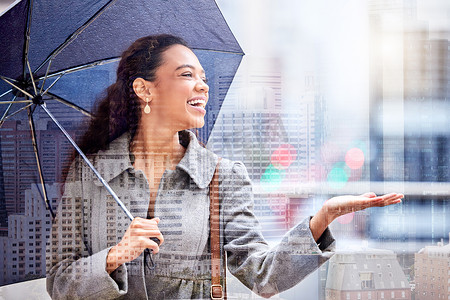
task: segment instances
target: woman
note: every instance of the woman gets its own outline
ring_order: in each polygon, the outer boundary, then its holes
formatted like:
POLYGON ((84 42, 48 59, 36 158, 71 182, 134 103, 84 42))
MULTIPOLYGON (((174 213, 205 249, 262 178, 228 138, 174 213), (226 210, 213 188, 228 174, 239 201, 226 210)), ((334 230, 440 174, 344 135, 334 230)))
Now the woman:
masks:
MULTIPOLYGON (((200 146, 194 134, 186 129, 203 127, 208 91, 205 73, 196 56, 181 39, 168 35, 142 37, 123 53, 118 69, 116 83, 109 87, 83 140, 81 148, 91 155, 92 162, 136 218, 130 223, 86 165, 77 158, 73 163, 65 184, 65 191, 58 208, 58 215, 54 223, 47 256, 47 290, 53 298, 120 299, 177 299, 210 297, 211 275, 209 240, 209 187, 219 157, 200 146), (151 249, 156 267, 148 269, 144 267, 145 249, 151 249), (159 244, 150 238, 159 238, 159 244)), ((276 247, 270 249, 258 229, 258 223, 252 212, 253 201, 250 181, 245 168, 241 163, 223 159, 218 166, 222 222, 222 251, 226 253, 228 270, 255 292, 264 296, 269 296, 292 287, 328 259, 334 245, 334 240, 327 227, 338 216, 368 207, 390 205, 401 201, 402 194, 391 194, 378 197, 372 193, 356 196, 330 198, 314 217, 305 220, 290 230, 276 247)))

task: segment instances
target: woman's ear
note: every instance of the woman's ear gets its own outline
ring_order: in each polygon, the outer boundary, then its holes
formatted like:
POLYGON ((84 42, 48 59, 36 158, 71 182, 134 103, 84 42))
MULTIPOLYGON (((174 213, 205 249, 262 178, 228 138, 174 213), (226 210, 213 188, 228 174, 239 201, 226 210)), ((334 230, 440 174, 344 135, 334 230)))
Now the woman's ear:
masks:
POLYGON ((150 91, 148 87, 147 86, 147 82, 142 78, 138 78, 133 81, 133 89, 135 93, 140 99, 145 100, 145 99, 150 97, 150 91))

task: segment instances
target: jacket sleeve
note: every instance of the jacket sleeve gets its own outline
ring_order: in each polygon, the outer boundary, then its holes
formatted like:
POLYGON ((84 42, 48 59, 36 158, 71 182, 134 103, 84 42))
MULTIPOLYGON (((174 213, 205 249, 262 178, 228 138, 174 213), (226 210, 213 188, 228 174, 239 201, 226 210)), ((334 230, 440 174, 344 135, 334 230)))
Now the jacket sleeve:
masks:
POLYGON ((270 248, 262 236, 258 222, 253 212, 253 198, 251 181, 243 164, 235 161, 222 177, 221 186, 224 220, 224 249, 227 254, 227 262, 229 271, 254 292, 264 297, 268 297, 293 287, 331 257, 335 245, 334 240, 328 228, 316 244, 309 227, 309 218, 298 224, 285 234, 279 244, 270 248))
POLYGON ((52 299, 113 299, 127 293, 127 271, 124 264, 110 275, 106 271, 106 258, 110 248, 105 249, 95 253, 91 253, 88 239, 83 228, 90 226, 89 218, 90 214, 90 200, 85 199, 83 189, 88 182, 83 182, 82 169, 76 161, 70 170, 66 181, 64 194, 58 206, 57 215, 53 222, 51 235, 47 244, 46 262, 47 274, 47 290, 52 299))

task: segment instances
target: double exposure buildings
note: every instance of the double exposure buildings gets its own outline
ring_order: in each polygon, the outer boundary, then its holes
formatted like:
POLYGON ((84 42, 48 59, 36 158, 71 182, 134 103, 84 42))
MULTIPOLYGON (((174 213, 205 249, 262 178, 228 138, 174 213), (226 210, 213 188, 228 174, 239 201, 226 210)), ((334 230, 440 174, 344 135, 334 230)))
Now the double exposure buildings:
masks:
POLYGON ((328 270, 328 275, 326 283, 326 300, 369 300, 392 299, 398 300, 403 299, 411 299, 411 291, 409 283, 398 261, 395 253, 388 250, 367 249, 355 252, 341 252, 337 253, 330 259, 328 270))
POLYGON ((427 246, 425 247, 415 254, 415 262, 414 266, 415 276, 415 300, 431 300, 450 299, 450 244, 444 245, 443 240, 434 246, 427 246))

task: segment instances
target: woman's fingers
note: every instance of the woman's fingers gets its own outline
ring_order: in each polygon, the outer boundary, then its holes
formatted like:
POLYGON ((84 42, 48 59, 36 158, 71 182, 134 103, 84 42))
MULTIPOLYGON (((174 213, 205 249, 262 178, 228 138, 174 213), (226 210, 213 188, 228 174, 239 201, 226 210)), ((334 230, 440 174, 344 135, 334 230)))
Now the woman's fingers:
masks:
MULTIPOLYGON (((148 237, 154 237, 158 239, 159 241, 159 245, 157 246, 159 246, 164 243, 164 238, 162 234, 159 230, 158 228, 156 233, 151 233, 153 234, 148 237)), ((156 222, 156 224, 159 224, 160 220, 158 217, 148 220, 151 221, 156 222)))
POLYGON ((147 248, 152 250, 154 254, 159 252, 159 245, 154 241, 149 238, 145 237, 140 237, 139 240, 140 241, 139 245, 139 249, 142 250, 141 253, 142 253, 143 250, 147 248))
POLYGON ((369 192, 371 193, 365 193, 358 197, 344 196, 341 205, 342 206, 341 210, 345 211, 344 207, 347 207, 347 210, 353 211, 357 211, 372 207, 381 207, 399 203, 404 196, 403 194, 393 193, 385 194, 377 197, 375 193, 369 192), (353 200, 347 201, 344 200, 348 198, 353 200))
POLYGON ((149 238, 158 238, 160 242, 159 243, 160 246, 164 241, 164 238, 157 225, 160 221, 160 219, 158 218, 150 219, 145 219, 137 217, 136 217, 130 225, 132 229, 132 230, 129 235, 136 236, 143 236, 149 238))
POLYGON ((138 256, 147 248, 152 249, 154 253, 159 252, 159 247, 164 241, 163 236, 158 227, 158 223, 160 222, 160 218, 149 219, 145 219, 138 217, 134 218, 126 232, 123 240, 128 242, 121 243, 123 247, 133 249, 138 256), (159 245, 154 241, 150 238, 157 238, 159 241, 159 245))
POLYGON ((403 194, 394 193, 391 193, 369 199, 369 207, 381 207, 390 205, 400 203, 402 198, 404 198, 403 194))
POLYGON ((157 229, 157 226, 160 221, 160 219, 159 218, 149 219, 145 219, 138 217, 135 217, 130 225, 131 227, 147 229, 154 228, 156 227, 157 229))
POLYGON ((164 242, 164 238, 158 227, 160 220, 159 218, 150 219, 150 220, 137 217, 132 220, 132 221, 121 240, 118 244, 112 247, 107 257, 107 270, 110 274, 115 269, 124 263, 131 261, 139 257, 146 248, 151 249, 153 253, 159 253, 159 246, 164 242), (155 239, 159 239, 159 242, 155 239))

